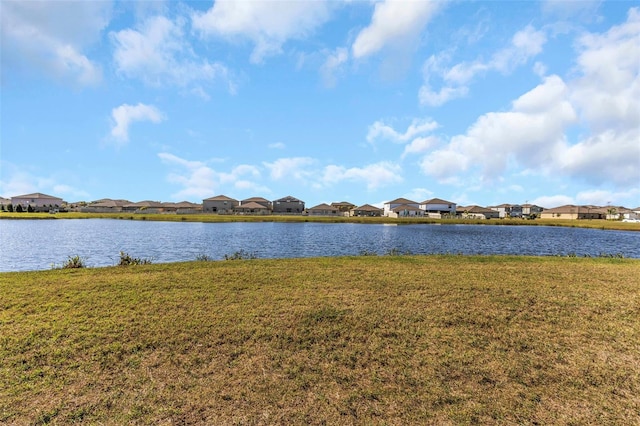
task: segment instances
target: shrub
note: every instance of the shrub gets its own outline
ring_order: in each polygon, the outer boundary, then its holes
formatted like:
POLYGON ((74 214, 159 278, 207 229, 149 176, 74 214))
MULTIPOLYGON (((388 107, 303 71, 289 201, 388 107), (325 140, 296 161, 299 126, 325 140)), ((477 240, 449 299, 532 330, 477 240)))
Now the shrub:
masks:
POLYGON ((151 259, 135 258, 126 253, 121 251, 118 266, 142 265, 150 264, 152 263, 151 259))
POLYGON ((206 254, 198 254, 196 257, 196 261, 212 261, 213 259, 213 258, 206 254))
POLYGON ((258 257, 253 253, 248 252, 244 250, 240 250, 230 255, 224 255, 224 259, 227 260, 238 260, 255 259, 258 257))
POLYGON ((64 269, 74 269, 85 268, 86 266, 85 261, 80 256, 76 255, 77 256, 69 256, 67 260, 62 264, 61 268, 64 269))

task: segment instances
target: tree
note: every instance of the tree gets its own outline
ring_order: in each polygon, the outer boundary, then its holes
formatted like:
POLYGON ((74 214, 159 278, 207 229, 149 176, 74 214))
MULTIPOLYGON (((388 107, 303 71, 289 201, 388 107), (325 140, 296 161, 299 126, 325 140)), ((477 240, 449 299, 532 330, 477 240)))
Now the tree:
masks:
POLYGON ((22 205, 20 204, 19 203, 15 209, 15 212, 20 213, 24 212, 23 211, 22 205))

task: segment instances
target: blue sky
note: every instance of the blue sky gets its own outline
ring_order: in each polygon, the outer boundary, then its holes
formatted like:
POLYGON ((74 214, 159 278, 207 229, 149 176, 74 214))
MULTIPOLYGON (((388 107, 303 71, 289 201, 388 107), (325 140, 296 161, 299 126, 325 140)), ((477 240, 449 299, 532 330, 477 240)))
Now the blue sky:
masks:
POLYGON ((107 198, 166 201, 195 201, 221 194, 240 199, 259 196, 274 200, 291 194, 311 206, 338 201, 377 205, 402 196, 419 202, 436 196, 461 204, 535 203, 549 208, 566 203, 640 206, 640 7, 634 1, 224 1, 208 2, 2 1, 0 196, 8 197, 38 191, 73 201, 107 198))

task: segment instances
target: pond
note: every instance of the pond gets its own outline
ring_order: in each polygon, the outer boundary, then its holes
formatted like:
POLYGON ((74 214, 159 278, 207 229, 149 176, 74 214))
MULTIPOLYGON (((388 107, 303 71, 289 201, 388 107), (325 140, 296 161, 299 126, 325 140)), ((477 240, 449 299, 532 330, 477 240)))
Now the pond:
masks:
POLYGON ((597 256, 602 255, 620 255, 627 257, 640 258, 640 233, 629 231, 610 231, 566 227, 416 224, 409 225, 323 223, 283 223, 275 222, 253 223, 240 222, 226 223, 164 222, 99 219, 65 219, 61 220, 0 220, 0 271, 42 270, 61 265, 70 256, 80 256, 89 267, 116 265, 121 251, 133 257, 149 259, 154 263, 196 260, 199 255, 218 260, 241 251, 247 255, 259 258, 278 258, 400 253, 413 254, 444 254, 555 255, 597 256))

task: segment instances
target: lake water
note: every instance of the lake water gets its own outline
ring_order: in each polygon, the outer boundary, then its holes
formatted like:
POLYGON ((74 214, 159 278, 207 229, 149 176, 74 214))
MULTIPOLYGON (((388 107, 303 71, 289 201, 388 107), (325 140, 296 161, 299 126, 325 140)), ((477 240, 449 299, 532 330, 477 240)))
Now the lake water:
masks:
POLYGON ((433 225, 422 224, 408 225, 297 223, 266 222, 262 223, 206 223, 135 221, 99 219, 59 220, 0 220, 0 271, 14 271, 50 269, 54 264, 61 265, 70 256, 81 256, 89 267, 116 265, 121 250, 134 257, 151 259, 153 263, 195 260, 197 256, 205 255, 213 259, 222 259, 241 250, 258 258, 275 258, 356 255, 367 253, 386 254, 393 251, 414 254, 455 253, 470 254, 561 255, 591 256, 620 254, 626 257, 640 258, 640 232, 533 226, 433 225))

